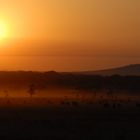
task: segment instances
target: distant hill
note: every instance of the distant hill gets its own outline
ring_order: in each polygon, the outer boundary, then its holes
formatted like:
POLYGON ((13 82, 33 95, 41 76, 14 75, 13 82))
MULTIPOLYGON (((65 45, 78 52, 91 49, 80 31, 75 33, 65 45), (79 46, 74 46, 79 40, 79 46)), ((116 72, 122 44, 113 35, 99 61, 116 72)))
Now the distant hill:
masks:
POLYGON ((79 74, 92 75, 101 75, 105 76, 106 74, 106 76, 110 75, 108 76, 113 75, 122 75, 120 76, 131 75, 140 76, 140 64, 133 64, 131 65, 123 66, 121 67, 108 69, 95 71, 89 71, 79 72, 79 74))

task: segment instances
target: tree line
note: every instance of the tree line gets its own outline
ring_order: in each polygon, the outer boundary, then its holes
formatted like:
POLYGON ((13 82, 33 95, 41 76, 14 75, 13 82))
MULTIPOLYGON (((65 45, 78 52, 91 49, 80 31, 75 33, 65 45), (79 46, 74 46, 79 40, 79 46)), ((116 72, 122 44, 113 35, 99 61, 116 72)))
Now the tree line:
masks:
POLYGON ((49 72, 26 72, 22 71, 18 72, 0 72, 0 87, 4 86, 17 88, 19 87, 23 87, 25 88, 31 84, 33 89, 33 85, 37 85, 35 87, 38 89, 57 88, 67 88, 79 90, 106 90, 110 91, 121 90, 125 90, 131 92, 135 92, 139 93, 140 89, 140 76, 126 76, 114 75, 110 76, 92 75, 84 75, 67 73, 63 74, 64 73, 58 73, 53 71, 49 72))

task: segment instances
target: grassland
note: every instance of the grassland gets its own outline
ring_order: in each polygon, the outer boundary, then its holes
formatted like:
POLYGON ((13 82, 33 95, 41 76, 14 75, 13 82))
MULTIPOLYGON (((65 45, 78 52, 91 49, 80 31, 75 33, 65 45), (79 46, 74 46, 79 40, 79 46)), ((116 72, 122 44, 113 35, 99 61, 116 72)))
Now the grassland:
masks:
POLYGON ((43 96, 45 91, 36 95, 32 97, 28 96, 23 96, 19 94, 20 96, 11 95, 7 96, 1 95, 0 102, 0 139, 30 139, 44 140, 48 139, 52 140, 56 139, 69 140, 75 139, 76 140, 90 140, 97 139, 106 140, 136 139, 140 139, 140 109, 139 100, 138 96, 119 95, 115 95, 109 96, 105 94, 86 94, 86 95, 82 92, 77 92, 70 90, 72 91, 47 91, 48 95, 53 95, 51 96, 43 96))

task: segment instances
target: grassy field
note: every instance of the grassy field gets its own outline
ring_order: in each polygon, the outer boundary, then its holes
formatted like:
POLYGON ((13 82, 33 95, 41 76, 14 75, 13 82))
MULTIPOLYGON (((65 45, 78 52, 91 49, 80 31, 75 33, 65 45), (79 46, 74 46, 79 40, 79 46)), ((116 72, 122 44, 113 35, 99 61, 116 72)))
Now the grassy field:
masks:
POLYGON ((77 140, 91 140, 95 139, 108 140, 115 140, 140 139, 140 110, 139 99, 133 96, 130 101, 130 96, 126 97, 126 95, 116 96, 104 96, 101 94, 99 95, 85 96, 82 94, 76 94, 73 96, 68 96, 61 94, 65 96, 52 96, 46 97, 42 96, 24 97, 4 97, 4 96, 0 98, 0 139, 16 139, 20 140, 24 139, 47 140, 45 139, 55 140, 53 139, 70 140, 74 139, 77 140))

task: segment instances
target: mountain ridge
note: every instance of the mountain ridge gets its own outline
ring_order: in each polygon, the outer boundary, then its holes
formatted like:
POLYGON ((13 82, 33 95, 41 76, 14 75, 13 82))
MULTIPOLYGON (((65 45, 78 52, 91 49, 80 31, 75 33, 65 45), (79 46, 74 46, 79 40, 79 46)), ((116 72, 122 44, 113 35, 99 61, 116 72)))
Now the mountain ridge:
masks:
POLYGON ((92 75, 101 75, 105 76, 116 75, 123 75, 121 76, 129 75, 133 75, 140 76, 140 64, 129 64, 131 65, 127 65, 114 68, 100 70, 90 71, 76 72, 77 74, 92 75))

